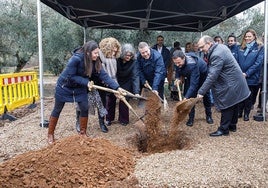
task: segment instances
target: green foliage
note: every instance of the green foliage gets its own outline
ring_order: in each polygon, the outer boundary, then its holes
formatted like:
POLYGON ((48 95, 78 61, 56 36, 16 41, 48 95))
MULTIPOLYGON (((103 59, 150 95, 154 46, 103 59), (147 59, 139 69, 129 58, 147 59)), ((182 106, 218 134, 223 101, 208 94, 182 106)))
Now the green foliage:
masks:
POLYGON ((5 62, 0 62, 0 64, 5 65, 14 64, 15 61, 18 66, 16 67, 21 67, 24 63, 28 61, 37 49, 37 35, 36 30, 37 26, 36 21, 36 11, 33 10, 34 8, 33 4, 28 0, 23 1, 25 2, 17 1, 6 1, 0 4, 1 11, 0 13, 1 19, 0 26, 2 35, 1 36, 1 42, 2 40, 1 49, 1 56, 5 58, 5 62))
MULTIPOLYGON (((247 20, 248 24, 248 26, 244 28, 241 34, 241 38, 242 36, 246 30, 250 28, 255 30, 257 33, 259 39, 264 31, 265 22, 264 21, 264 15, 260 10, 259 8, 249 11, 245 11, 246 15, 245 16, 247 20)), ((242 38, 239 39, 242 40, 242 38)))
POLYGON ((261 12, 259 8, 254 8, 246 10, 239 16, 234 16, 217 25, 203 33, 209 35, 213 37, 217 35, 221 36, 226 42, 228 37, 232 32, 236 36, 237 36, 238 40, 236 41, 241 42, 242 40, 242 36, 246 30, 250 28, 255 30, 260 37, 263 31, 264 33, 264 13, 261 12))
POLYGON ((50 9, 46 9, 48 10, 42 12, 43 24, 42 29, 43 27, 43 45, 44 63, 48 68, 54 75, 58 75, 63 69, 66 63, 67 59, 66 55, 70 54, 72 49, 83 44, 83 29, 76 24, 70 21, 54 11, 50 9))
POLYGON ((221 36, 225 42, 226 41, 227 41, 228 36, 233 33, 235 36, 239 36, 241 34, 243 26, 239 27, 234 27, 235 23, 239 25, 240 23, 241 25, 242 20, 240 20, 235 16, 232 17, 217 25, 212 28, 211 28, 203 33, 204 35, 208 35, 213 37, 217 36, 221 36))
POLYGON ((65 64, 57 58, 52 59, 48 58, 46 58, 45 61, 47 62, 48 70, 56 76, 58 76, 63 70, 65 66, 65 64))

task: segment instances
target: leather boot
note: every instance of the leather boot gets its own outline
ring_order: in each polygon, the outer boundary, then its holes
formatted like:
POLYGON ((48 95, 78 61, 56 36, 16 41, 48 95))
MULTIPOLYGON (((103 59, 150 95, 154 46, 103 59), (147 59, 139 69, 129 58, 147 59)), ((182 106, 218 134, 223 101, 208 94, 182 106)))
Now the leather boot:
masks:
POLYGON ((245 121, 249 121, 249 115, 245 113, 244 116, 243 120, 245 121))
POLYGON ((52 144, 55 140, 54 139, 54 132, 58 119, 58 117, 56 117, 50 116, 50 118, 48 128, 48 144, 52 144))
POLYGON ((206 122, 209 124, 213 124, 214 122, 211 116, 206 116, 206 122))
POLYGON ((80 132, 80 111, 76 110, 76 129, 79 134, 80 132))
POLYGON ((86 134, 88 119, 88 117, 80 117, 80 135, 84 136, 88 136, 86 134))
POLYGON ((107 133, 108 131, 107 125, 106 127, 104 120, 104 117, 100 117, 99 115, 99 123, 101 130, 103 133, 107 133))
POLYGON ((237 128, 236 124, 231 124, 229 127, 229 131, 234 132, 238 131, 237 130, 237 128))
POLYGON ((244 109, 239 109, 238 112, 238 118, 242 118, 243 110, 244 109))
POLYGON ((189 118, 187 122, 186 123, 187 126, 193 126, 194 120, 193 118, 189 118))

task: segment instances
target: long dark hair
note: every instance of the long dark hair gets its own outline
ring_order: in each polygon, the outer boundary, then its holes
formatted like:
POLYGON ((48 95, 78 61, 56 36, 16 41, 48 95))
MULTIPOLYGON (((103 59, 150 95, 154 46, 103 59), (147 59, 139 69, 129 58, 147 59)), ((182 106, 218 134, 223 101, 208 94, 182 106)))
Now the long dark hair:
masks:
MULTIPOLYGON (((98 48, 99 48, 97 43, 94 41, 88 41, 82 46, 81 50, 84 54, 85 73, 87 75, 91 78, 93 66, 92 55, 92 51, 98 48)), ((99 56, 95 62, 95 68, 98 73, 100 72, 101 68, 101 61, 99 56)))

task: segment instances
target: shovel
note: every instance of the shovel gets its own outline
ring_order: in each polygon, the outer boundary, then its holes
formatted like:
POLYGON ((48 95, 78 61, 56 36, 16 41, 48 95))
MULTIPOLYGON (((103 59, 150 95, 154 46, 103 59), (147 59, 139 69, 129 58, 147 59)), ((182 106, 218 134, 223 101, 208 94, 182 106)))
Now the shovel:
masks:
POLYGON ((200 98, 191 98, 183 100, 179 102, 178 102, 176 106, 176 110, 179 112, 183 112, 181 111, 185 112, 189 111, 190 113, 190 111, 197 102, 201 100, 200 98))
MULTIPOLYGON (((138 107, 140 108, 144 108, 145 106, 145 101, 141 99, 142 100, 138 99, 138 107)), ((148 90, 147 88, 142 88, 141 92, 141 96, 146 98, 147 97, 146 93, 148 90), (147 91, 145 91, 146 89, 147 91)))
POLYGON ((191 98, 187 99, 180 101, 176 104, 173 118, 173 123, 176 125, 180 123, 186 118, 193 107, 200 99, 198 98, 191 98))
POLYGON ((123 101, 127 106, 134 114, 134 115, 144 123, 144 119, 143 121, 142 117, 139 117, 135 110, 132 107, 127 101, 125 97, 126 96, 127 96, 140 99, 147 100, 146 98, 139 96, 137 96, 127 91, 126 92, 126 93, 123 97, 121 94, 120 92, 112 89, 100 86, 94 85, 92 85, 90 86, 96 89, 102 90, 116 94, 117 94, 121 95, 122 97, 118 98, 123 101))
MULTIPOLYGON (((93 88, 109 92, 116 94, 120 94, 118 91, 108 88, 96 85, 91 85, 92 88, 93 86, 93 88)), ((133 94, 130 92, 126 91, 125 95, 124 93, 123 95, 127 97, 137 98, 138 99, 147 100, 146 98, 141 96, 137 96, 133 94)))
MULTIPOLYGON (((168 106, 167 100, 166 99, 164 94, 163 97, 164 95, 164 100, 157 94, 156 94, 153 92, 159 99, 164 105, 164 110, 167 111, 169 107, 168 106)), ((152 92, 153 91, 151 87, 148 82, 147 80, 145 83, 145 86, 152 92)))
POLYGON ((178 91, 179 101, 182 101, 181 89, 180 88, 179 83, 176 84, 177 86, 178 91))
POLYGON ((144 123, 144 119, 143 121, 142 117, 140 117, 132 107, 127 101, 125 97, 123 97, 119 99, 122 100, 126 105, 133 113, 138 119, 142 121, 142 123, 144 123))

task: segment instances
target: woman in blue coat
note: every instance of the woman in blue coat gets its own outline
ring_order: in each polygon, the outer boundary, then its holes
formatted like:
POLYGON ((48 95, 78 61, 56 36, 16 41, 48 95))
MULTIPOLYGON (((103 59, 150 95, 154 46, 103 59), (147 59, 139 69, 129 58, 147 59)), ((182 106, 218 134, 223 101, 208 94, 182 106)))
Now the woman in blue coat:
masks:
POLYGON ((88 90, 89 84, 93 77, 97 77, 101 80, 112 89, 119 89, 119 85, 109 77, 107 73, 103 70, 99 56, 99 48, 97 43, 93 41, 89 41, 80 48, 76 50, 73 55, 69 60, 66 67, 59 77, 56 84, 55 93, 55 103, 50 117, 48 129, 48 143, 50 144, 54 142, 54 131, 59 117, 62 110, 64 106, 65 102, 77 102, 78 106, 81 111, 80 118, 80 134, 86 136, 86 132, 88 120, 88 90))
POLYGON ((245 32, 245 33, 243 37, 243 41, 242 41, 240 50, 238 52, 238 56, 237 60, 245 78, 247 82, 247 84, 251 92, 251 95, 247 99, 240 103, 239 108, 239 117, 242 117, 242 114, 244 110, 244 121, 248 121, 249 119, 249 115, 252 107, 255 103, 259 88, 259 81, 261 68, 264 61, 264 51, 262 43, 257 40, 257 35, 255 31, 251 29, 250 29, 245 32))

